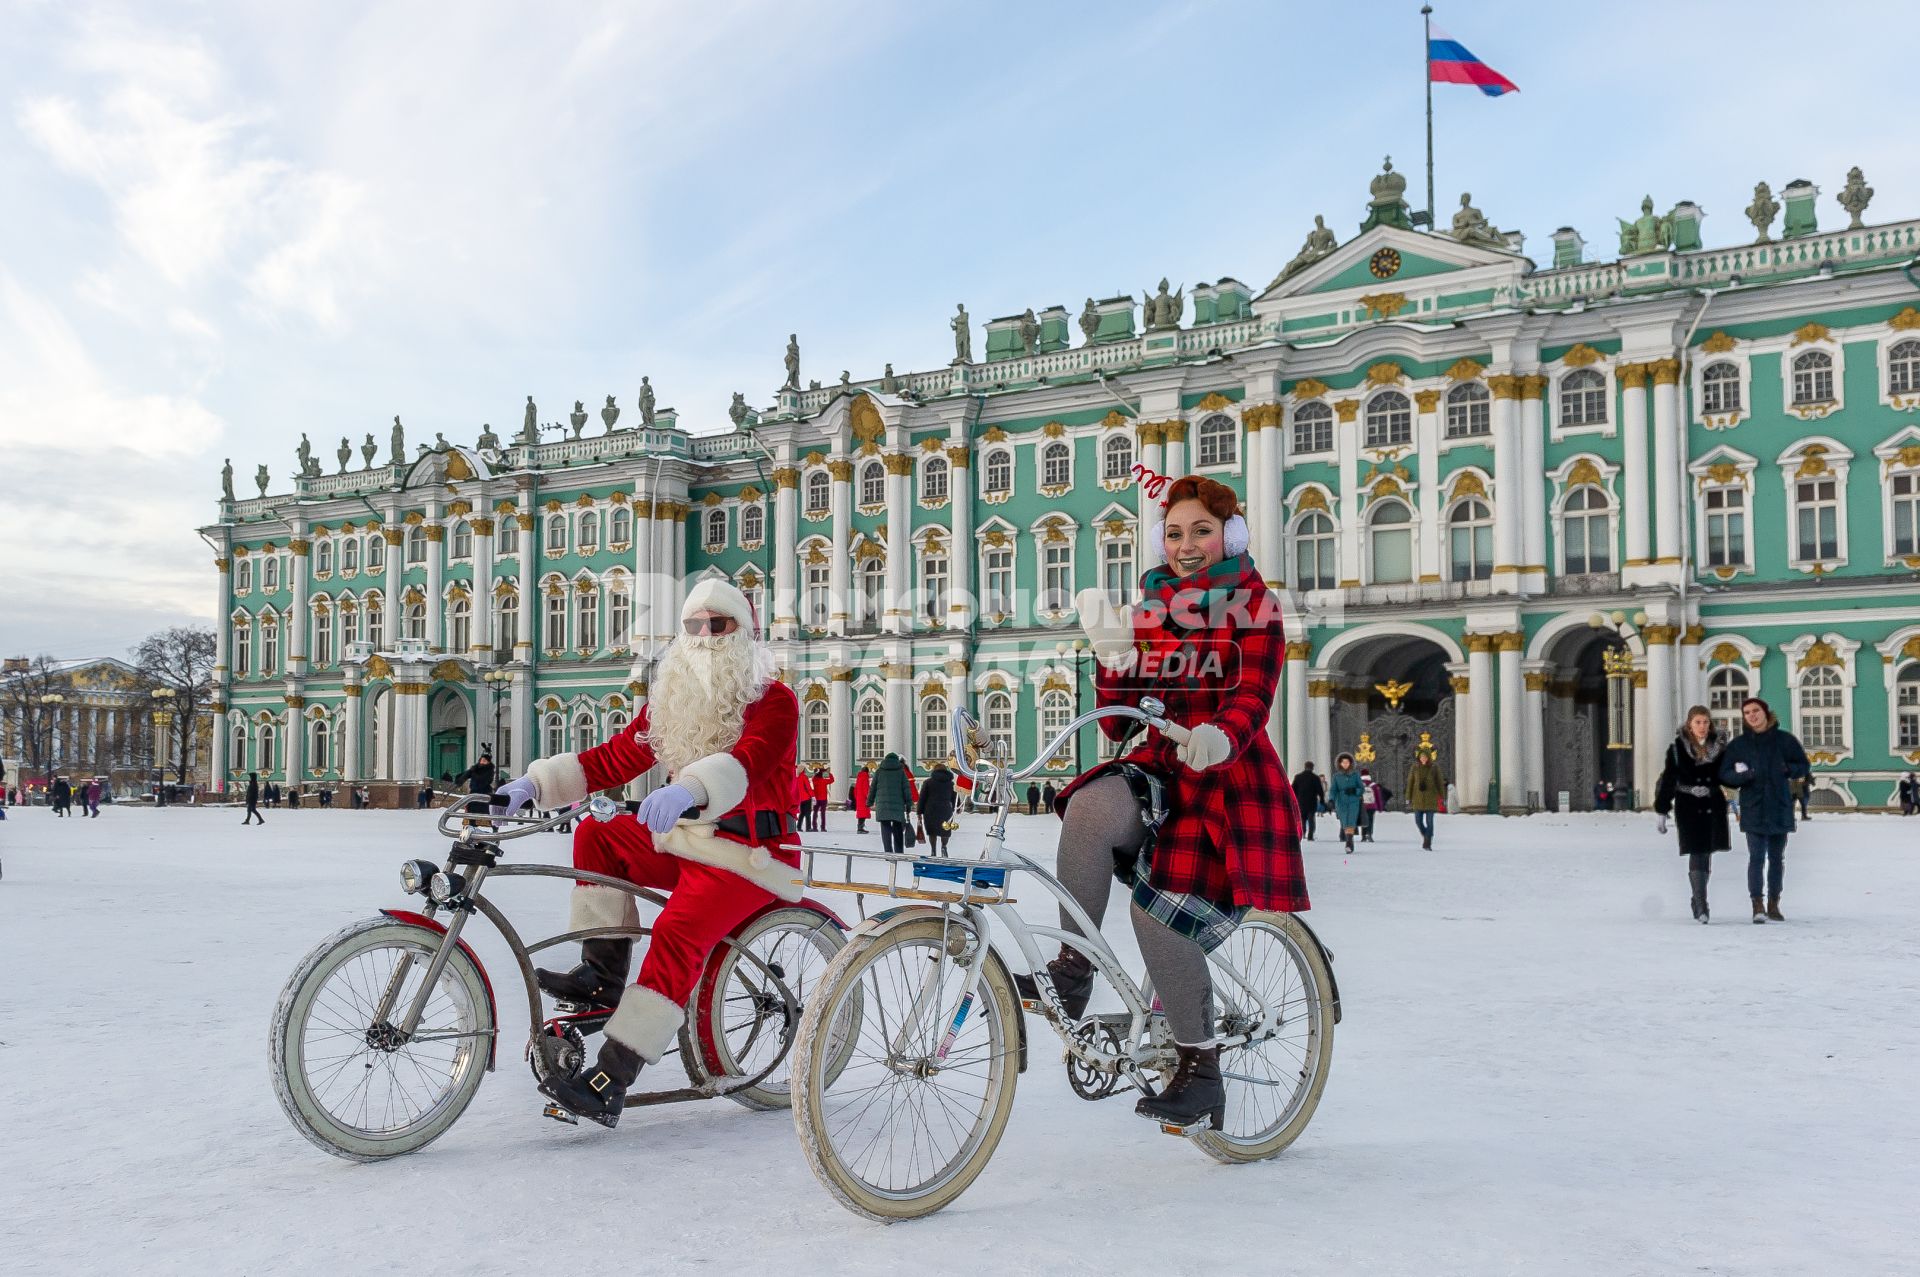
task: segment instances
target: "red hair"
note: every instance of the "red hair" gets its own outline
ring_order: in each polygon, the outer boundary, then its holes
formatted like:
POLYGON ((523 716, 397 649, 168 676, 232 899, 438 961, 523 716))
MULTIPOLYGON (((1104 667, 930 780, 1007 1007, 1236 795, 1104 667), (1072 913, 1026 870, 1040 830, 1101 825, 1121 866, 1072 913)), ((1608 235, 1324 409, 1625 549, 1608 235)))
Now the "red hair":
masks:
POLYGON ((1163 503, 1163 509, 1170 511, 1179 502, 1196 499, 1211 514, 1222 522, 1241 511, 1238 495, 1228 486, 1206 476, 1188 475, 1173 482, 1163 503))

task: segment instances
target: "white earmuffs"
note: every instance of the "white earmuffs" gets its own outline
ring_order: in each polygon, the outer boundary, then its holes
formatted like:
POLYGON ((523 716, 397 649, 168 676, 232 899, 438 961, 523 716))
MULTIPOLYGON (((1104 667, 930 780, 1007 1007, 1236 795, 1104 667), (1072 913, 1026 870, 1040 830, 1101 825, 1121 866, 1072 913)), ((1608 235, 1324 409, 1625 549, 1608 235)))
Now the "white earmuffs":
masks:
MULTIPOLYGON (((1242 515, 1234 514, 1227 519, 1223 528, 1225 553, 1227 557, 1235 557, 1245 553, 1250 545, 1250 535, 1247 523, 1242 515)), ((1164 543, 1164 524, 1156 523, 1150 527, 1149 538, 1150 547, 1155 557, 1165 563, 1166 557, 1164 543)))

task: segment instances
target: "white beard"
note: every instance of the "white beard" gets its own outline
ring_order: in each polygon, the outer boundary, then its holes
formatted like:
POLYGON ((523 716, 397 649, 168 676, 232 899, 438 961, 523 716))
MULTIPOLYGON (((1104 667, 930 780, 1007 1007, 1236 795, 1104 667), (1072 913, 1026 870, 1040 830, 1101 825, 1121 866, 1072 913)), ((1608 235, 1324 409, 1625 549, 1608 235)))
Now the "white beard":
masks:
POLYGON ((648 689, 648 742, 660 763, 674 776, 689 762, 730 749, 743 733, 745 710, 760 698, 774 674, 773 654, 742 629, 726 636, 677 636, 657 668, 648 689))

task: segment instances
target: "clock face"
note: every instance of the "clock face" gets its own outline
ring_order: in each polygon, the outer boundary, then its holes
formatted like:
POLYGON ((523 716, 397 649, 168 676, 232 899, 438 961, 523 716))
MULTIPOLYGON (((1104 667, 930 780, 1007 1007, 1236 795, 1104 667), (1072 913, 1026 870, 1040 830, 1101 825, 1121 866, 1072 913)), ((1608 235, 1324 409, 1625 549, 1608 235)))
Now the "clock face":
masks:
POLYGON ((1402 264, 1401 256, 1395 249, 1383 248, 1374 253, 1369 261, 1369 269, 1376 278, 1384 279, 1389 278, 1398 272, 1402 264))

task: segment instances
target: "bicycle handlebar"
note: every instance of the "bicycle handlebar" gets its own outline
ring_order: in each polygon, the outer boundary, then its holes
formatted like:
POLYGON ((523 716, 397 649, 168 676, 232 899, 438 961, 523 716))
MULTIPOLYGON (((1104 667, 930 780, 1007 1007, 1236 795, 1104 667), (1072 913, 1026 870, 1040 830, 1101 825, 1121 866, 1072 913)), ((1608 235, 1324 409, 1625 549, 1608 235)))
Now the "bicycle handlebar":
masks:
MULTIPOLYGON (((1166 719, 1164 703, 1154 697, 1141 697, 1139 706, 1108 706, 1079 715, 1063 728, 1028 768, 1007 774, 1008 783, 1016 783, 1037 774, 1083 726, 1107 718, 1125 718, 1144 723, 1177 744, 1185 744, 1191 735, 1189 729, 1166 719)), ((969 779, 976 779, 979 773, 968 762, 970 750, 988 754, 990 764, 1005 773, 1007 765, 996 754, 997 744, 972 715, 963 709, 955 713, 951 729, 958 771, 969 779)))

